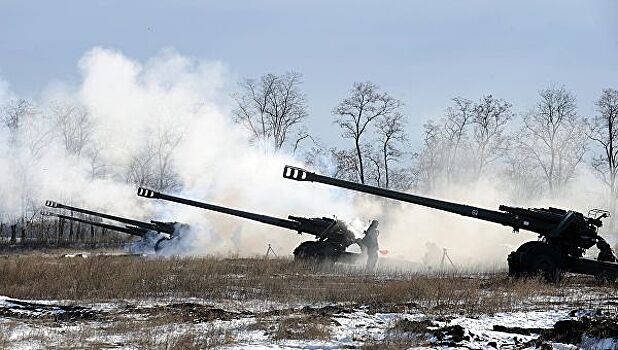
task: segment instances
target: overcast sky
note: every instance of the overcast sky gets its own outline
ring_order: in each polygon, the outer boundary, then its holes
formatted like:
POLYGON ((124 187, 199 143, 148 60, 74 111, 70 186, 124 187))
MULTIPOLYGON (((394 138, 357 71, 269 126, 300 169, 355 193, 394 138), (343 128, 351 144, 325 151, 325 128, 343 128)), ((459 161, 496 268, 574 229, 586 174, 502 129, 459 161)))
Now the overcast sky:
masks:
POLYGON ((97 1, 69 0, 55 1, 0 0, 0 77, 9 82, 13 92, 34 97, 52 80, 79 82, 77 61, 90 47, 99 46, 118 49, 129 57, 144 61, 166 48, 173 48, 181 54, 207 60, 219 60, 227 66, 232 80, 242 77, 255 77, 268 72, 298 71, 304 75, 304 86, 311 109, 311 128, 326 141, 334 140, 338 132, 332 124, 331 108, 346 94, 354 81, 371 80, 405 102, 410 119, 409 131, 414 139, 420 137, 423 122, 429 118, 437 118, 448 104, 450 98, 460 95, 475 99, 488 92, 511 101, 519 112, 529 109, 534 102, 538 90, 552 83, 566 86, 576 94, 582 115, 593 114, 593 101, 604 87, 618 88, 618 1, 473 1, 229 1, 97 1))

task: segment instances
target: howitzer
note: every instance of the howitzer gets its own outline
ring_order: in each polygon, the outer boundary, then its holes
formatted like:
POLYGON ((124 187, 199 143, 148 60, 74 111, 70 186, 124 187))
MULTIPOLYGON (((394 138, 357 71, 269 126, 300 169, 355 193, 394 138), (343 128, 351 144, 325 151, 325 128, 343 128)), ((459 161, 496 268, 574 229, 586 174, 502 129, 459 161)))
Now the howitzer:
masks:
POLYGON ((514 231, 525 230, 539 234, 540 241, 526 242, 508 256, 509 274, 513 276, 524 276, 542 273, 548 280, 557 281, 565 271, 611 278, 618 278, 618 267, 615 256, 608 243, 597 233, 602 224, 602 219, 609 216, 609 212, 596 209, 591 211, 586 215, 575 211, 552 208, 520 208, 501 205, 497 211, 420 196, 342 180, 313 173, 303 169, 285 165, 282 177, 299 181, 316 182, 419 205, 511 227, 514 231), (596 260, 583 258, 585 251, 595 245, 600 250, 596 260))
MULTIPOLYGON (((151 220, 150 222, 146 222, 94 211, 90 210, 66 205, 56 202, 47 200, 45 204, 47 207, 67 210, 71 211, 118 222, 126 224, 125 231, 119 230, 115 230, 117 231, 135 235, 139 234, 132 234, 138 232, 143 232, 140 236, 154 242, 153 249, 158 252, 162 247, 175 237, 179 227, 183 227, 187 225, 171 222, 164 222, 151 220)), ((79 221, 70 216, 63 216, 66 218, 70 218, 75 221, 79 221)))
POLYGON ((48 207, 62 209, 102 218, 119 222, 149 230, 170 235, 173 235, 175 231, 175 222, 164 222, 156 221, 146 222, 98 212, 81 208, 66 205, 49 200, 44 203, 48 207))
POLYGON ((119 232, 135 236, 142 237, 146 235, 148 231, 141 228, 124 226, 120 226, 93 221, 77 217, 70 216, 51 212, 44 212, 46 211, 40 213, 45 216, 53 216, 65 220, 78 222, 105 229, 107 230, 119 232))
POLYGON ((139 188, 137 192, 138 196, 155 199, 159 199, 178 203, 239 217, 298 232, 299 234, 306 233, 315 236, 318 240, 302 242, 293 252, 295 259, 310 259, 340 261, 356 261, 362 254, 347 252, 346 249, 353 244, 358 244, 363 252, 367 254, 367 266, 372 269, 376 264, 378 247, 377 240, 378 233, 377 228, 378 223, 375 219, 365 232, 365 236, 358 240, 342 221, 327 217, 317 218, 309 218, 290 216, 286 219, 269 216, 187 199, 158 192, 144 188, 139 188))

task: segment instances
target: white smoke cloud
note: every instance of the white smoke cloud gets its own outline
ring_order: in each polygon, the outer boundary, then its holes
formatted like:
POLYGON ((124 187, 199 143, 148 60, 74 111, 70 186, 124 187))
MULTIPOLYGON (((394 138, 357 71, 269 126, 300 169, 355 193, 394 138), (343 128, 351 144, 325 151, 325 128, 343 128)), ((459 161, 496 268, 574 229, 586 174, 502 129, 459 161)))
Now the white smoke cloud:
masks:
MULTIPOLYGON (((250 145, 248 134, 232 120, 225 105, 224 86, 227 72, 225 66, 218 62, 201 62, 168 50, 142 64, 114 50, 95 48, 85 54, 78 63, 83 81, 76 87, 55 84, 45 91, 40 101, 42 117, 36 121, 39 128, 53 129, 53 125, 44 116, 52 106, 61 102, 79 103, 87 110, 92 121, 93 141, 100 146, 100 159, 112 169, 111 176, 91 179, 86 159, 67 155, 60 146, 58 138, 52 139, 38 158, 25 154, 12 158, 32 165, 19 168, 8 166, 15 178, 8 183, 26 188, 35 203, 50 199, 127 216, 181 221, 192 225, 195 238, 192 253, 238 252, 242 254, 264 253, 269 242, 282 255, 289 254, 302 239, 293 232, 172 203, 161 203, 136 197, 134 186, 127 184, 120 175, 135 154, 154 141, 161 132, 171 132, 181 138, 173 153, 173 163, 183 185, 182 195, 194 199, 279 217, 290 215, 309 216, 330 216, 336 214, 347 221, 358 217, 349 194, 325 188, 302 187, 281 177, 283 165, 299 163, 289 155, 276 153, 250 145), (28 184, 21 184, 16 180, 25 173, 28 184)), ((4 189, 15 194, 15 200, 3 203, 5 209, 17 215, 25 209, 18 202, 25 194, 4 185, 4 189)), ((304 240, 313 238, 304 235, 304 240)))
MULTIPOLYGON (((137 197, 134 186, 127 183, 122 175, 134 155, 157 140, 162 133, 169 132, 181 138, 172 155, 174 169, 183 185, 181 195, 188 198, 279 217, 293 215, 309 217, 334 215, 353 223, 359 232, 374 218, 380 219, 381 246, 389 251, 392 258, 420 261, 427 250, 427 241, 449 249, 449 254, 456 264, 506 264, 506 255, 525 240, 535 239, 535 235, 523 232, 513 236, 509 228, 417 206, 386 201, 319 184, 300 183, 282 178, 283 165, 303 165, 293 156, 250 144, 248 132, 233 122, 229 112, 226 89, 229 72, 224 64, 193 59, 168 50, 145 62, 134 60, 115 50, 95 48, 86 53, 78 63, 81 81, 77 86, 54 84, 44 90, 39 101, 39 117, 28 124, 19 144, 10 143, 5 128, 1 128, 0 153, 0 210, 10 217, 20 215, 30 205, 40 205, 46 198, 130 217, 185 222, 193 227, 187 250, 194 254, 237 253, 248 255, 265 253, 269 242, 279 255, 289 255, 294 247, 311 236, 298 237, 294 232, 178 204, 154 201, 137 197), (48 116, 53 104, 66 101, 84 106, 92 121, 92 142, 100 147, 100 159, 110 170, 107 176, 92 178, 89 159, 66 154, 48 116), (39 138, 45 141, 38 154, 34 154, 28 143, 39 138)), ((586 174, 573 195, 550 199, 539 199, 539 203, 509 203, 507 185, 497 181, 477 183, 431 194, 435 197, 492 209, 501 204, 531 206, 557 205, 586 211, 584 203, 598 202, 600 185, 586 174)), ((0 79, 0 103, 14 97, 7 84, 0 79)))

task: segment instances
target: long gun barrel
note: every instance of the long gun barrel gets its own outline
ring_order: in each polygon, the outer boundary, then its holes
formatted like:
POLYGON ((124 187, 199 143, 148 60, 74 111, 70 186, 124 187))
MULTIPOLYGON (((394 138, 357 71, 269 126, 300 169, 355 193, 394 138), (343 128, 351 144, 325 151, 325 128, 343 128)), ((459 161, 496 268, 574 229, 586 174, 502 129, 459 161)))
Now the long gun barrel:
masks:
POLYGON ((126 227, 113 225, 100 222, 96 222, 76 217, 73 217, 61 214, 54 213, 48 212, 41 213, 46 216, 54 216, 63 219, 82 223, 110 230, 124 233, 135 236, 143 237, 147 234, 147 230, 141 228, 135 227, 126 227))
POLYGON ((519 223, 515 221, 512 215, 498 211, 490 210, 477 207, 449 202, 431 198, 390 190, 338 179, 316 174, 303 169, 285 165, 282 177, 299 181, 303 181, 316 182, 366 193, 392 199, 420 205, 461 215, 514 227, 518 227, 519 223))
POLYGON ((220 206, 216 205, 192 200, 166 194, 140 187, 137 192, 138 196, 148 198, 165 200, 191 206, 235 216, 267 224, 301 232, 317 235, 321 234, 324 229, 323 225, 312 225, 304 224, 295 217, 291 216, 288 218, 291 220, 264 215, 244 211, 220 206))
POLYGON ((174 233, 175 229, 173 224, 169 223, 154 221, 150 223, 118 216, 98 212, 81 208, 66 205, 48 200, 45 205, 52 208, 64 209, 85 214, 99 217, 127 224, 148 230, 165 233, 171 235, 174 233))

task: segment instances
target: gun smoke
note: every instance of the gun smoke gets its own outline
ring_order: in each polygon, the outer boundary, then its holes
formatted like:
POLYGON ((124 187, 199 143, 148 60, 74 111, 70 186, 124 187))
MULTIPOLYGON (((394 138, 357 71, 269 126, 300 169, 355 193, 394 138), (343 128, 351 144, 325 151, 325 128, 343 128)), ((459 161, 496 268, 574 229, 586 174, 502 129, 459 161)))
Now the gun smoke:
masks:
MULTIPOLYGON (((234 122, 229 113, 227 82, 231 79, 225 65, 219 62, 201 62, 168 50, 146 62, 135 61, 114 50, 95 48, 85 54, 79 62, 80 83, 75 86, 63 83, 50 84, 36 99, 37 103, 14 124, 0 127, 0 221, 12 221, 24 215, 34 215, 46 199, 135 218, 182 222, 191 225, 190 240, 185 241, 180 252, 190 254, 264 254, 269 243, 279 255, 289 255, 297 244, 311 236, 298 237, 294 233, 265 225, 185 206, 141 199, 135 195, 135 186, 127 180, 142 179, 141 186, 155 184, 169 192, 181 192, 183 197, 284 218, 293 215, 322 217, 335 215, 350 224, 359 235, 372 218, 380 221, 380 246, 390 251, 389 257, 418 262, 426 255, 428 241, 447 249, 452 260, 459 265, 505 265, 506 255, 524 241, 535 239, 535 235, 523 232, 513 236, 508 228, 433 210, 326 187, 318 184, 297 183, 283 179, 281 175, 284 164, 304 165, 294 155, 273 151, 264 145, 253 143, 248 132, 234 122), (146 168, 158 171, 157 180, 147 178, 146 168)), ((433 190, 428 196, 494 209, 500 204, 545 207, 549 205, 586 211, 594 205, 603 206, 601 185, 588 173, 586 183, 577 183, 564 195, 524 202, 511 196, 506 182, 483 180, 472 184, 433 190)), ((0 106, 16 98, 7 82, 0 80, 0 106)))

